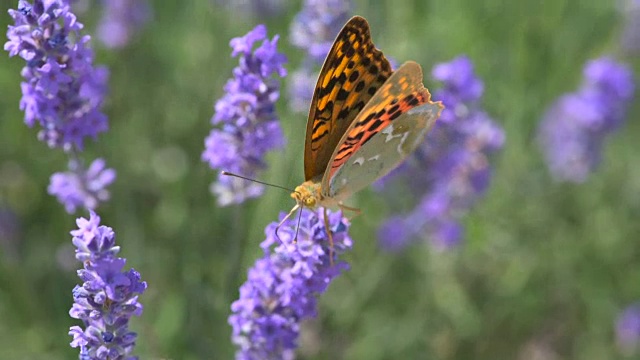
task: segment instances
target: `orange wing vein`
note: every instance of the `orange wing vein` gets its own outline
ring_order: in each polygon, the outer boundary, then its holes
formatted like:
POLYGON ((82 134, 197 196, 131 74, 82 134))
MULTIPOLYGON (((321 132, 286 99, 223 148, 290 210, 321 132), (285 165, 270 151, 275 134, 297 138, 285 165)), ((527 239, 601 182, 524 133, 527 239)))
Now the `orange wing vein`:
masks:
POLYGON ((319 76, 311 104, 307 125, 304 162, 305 180, 311 180, 323 175, 328 165, 334 150, 353 121, 371 98, 391 75, 392 71, 389 63, 382 53, 371 42, 369 26, 364 18, 356 16, 347 22, 337 37, 325 61, 319 76))

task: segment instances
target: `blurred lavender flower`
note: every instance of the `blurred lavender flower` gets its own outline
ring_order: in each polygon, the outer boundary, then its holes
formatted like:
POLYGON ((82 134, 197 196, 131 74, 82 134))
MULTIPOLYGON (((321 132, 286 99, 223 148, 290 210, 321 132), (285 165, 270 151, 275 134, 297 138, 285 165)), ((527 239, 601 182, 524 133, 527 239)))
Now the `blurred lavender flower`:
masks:
POLYGON ((383 179, 377 185, 393 181, 399 181, 405 183, 414 195, 423 194, 417 205, 408 215, 390 217, 381 227, 378 236, 382 247, 391 251, 401 251, 417 237, 428 239, 438 248, 445 249, 454 246, 460 242, 463 232, 459 220, 490 186, 491 170, 488 156, 502 148, 505 138, 504 132, 480 107, 480 101, 483 91, 483 83, 475 75, 471 61, 465 57, 458 57, 450 62, 436 65, 431 72, 435 78, 443 83, 443 88, 433 94, 434 99, 443 101, 445 107, 440 118, 428 135, 424 143, 404 165, 383 179))
POLYGON ((150 6, 146 0, 103 0, 103 14, 97 29, 97 33, 98 39, 110 48, 118 48, 126 46, 135 32, 141 28, 150 20, 151 14, 150 6))
POLYGON ((339 32, 348 19, 352 8, 352 0, 305 0, 301 11, 296 16, 290 28, 291 37, 290 42, 295 46, 305 51, 306 55, 301 67, 291 75, 288 88, 290 101, 288 106, 295 111, 307 111, 311 100, 316 82, 316 68, 321 66, 339 32))
POLYGON ((137 297, 147 289, 147 283, 140 281, 140 274, 133 269, 122 272, 126 260, 117 256, 120 250, 120 246, 115 246, 115 234, 111 228, 100 224, 100 217, 91 211, 89 220, 82 218, 77 219, 78 229, 71 232, 76 249, 76 259, 84 264, 84 269, 78 271, 78 275, 84 282, 82 286, 76 286, 73 291, 74 303, 69 313, 71 317, 82 320, 86 329, 76 326, 70 328, 69 335, 73 337, 72 347, 80 347, 80 359, 138 359, 130 355, 135 345, 137 334, 128 330, 128 322, 133 315, 140 316, 143 308, 137 297))
POLYGON ((293 111, 298 112, 308 111, 313 94, 317 79, 316 78, 317 76, 312 69, 316 66, 308 64, 308 58, 299 69, 290 74, 288 84, 288 90, 289 94, 288 101, 289 108, 293 111))
MULTIPOLYGON (((225 86, 225 95, 216 102, 212 123, 221 127, 213 129, 205 141, 205 149, 202 155, 202 160, 209 163, 211 168, 224 170, 255 178, 257 172, 265 167, 263 159, 266 152, 283 147, 284 139, 275 110, 275 103, 279 97, 279 81, 273 75, 283 77, 287 74, 283 66, 287 58, 276 50, 278 38, 277 34, 272 40, 267 39, 267 28, 263 25, 259 25, 243 37, 231 39, 230 45, 233 49, 232 56, 240 56, 240 65, 233 70, 234 78, 229 80, 225 86), (260 46, 253 50, 254 43, 262 41, 260 46)), ((263 189, 261 185, 228 176, 219 176, 217 183, 212 184, 212 192, 218 196, 218 204, 222 206, 242 202, 248 198, 256 197, 262 194, 263 189)))
POLYGON ((563 95, 547 112, 539 127, 539 143, 550 171, 554 178, 559 181, 568 181, 576 183, 584 182, 600 163, 601 149, 606 136, 621 126, 626 114, 627 107, 634 94, 633 74, 629 68, 607 57, 587 62, 583 72, 584 77, 582 87, 574 93, 563 95))
POLYGON ((621 11, 625 18, 621 39, 622 48, 626 53, 631 54, 640 55, 640 0, 623 0, 621 6, 621 11))
POLYGON ((615 329, 618 347, 624 353, 629 354, 636 353, 640 344, 640 304, 635 304, 626 308, 618 317, 615 329))
POLYGON ((2 253, 2 261, 9 263, 18 263, 20 260, 19 254, 20 244, 22 237, 22 225, 19 216, 9 207, 1 203, 0 204, 0 253, 2 253))
POLYGON ((48 189, 49 194, 57 197, 59 202, 64 205, 67 213, 74 213, 77 207, 81 207, 92 210, 98 207, 99 202, 108 200, 110 195, 106 187, 114 181, 116 176, 115 170, 106 167, 105 160, 98 158, 92 162, 90 166, 86 168, 76 159, 69 160, 69 172, 54 173, 51 177, 48 189))
POLYGON ((297 242, 293 243, 296 232, 296 220, 287 221, 278 231, 279 239, 275 236, 276 222, 272 223, 265 229, 266 239, 261 245, 265 255, 248 271, 248 280, 240 287, 240 298, 231 305, 233 313, 229 318, 229 322, 233 329, 232 341, 240 348, 236 354, 236 359, 293 359, 302 320, 317 316, 317 296, 324 292, 333 278, 349 268, 347 263, 337 261, 337 255, 352 248, 352 242, 347 233, 349 225, 340 212, 329 212, 329 221, 334 243, 334 263, 332 267, 329 257, 329 247, 322 208, 314 212, 303 208, 297 242))
POLYGON ((262 17, 272 17, 282 13, 286 2, 283 0, 216 0, 215 2, 228 8, 232 12, 236 14, 239 13, 246 13, 262 17))
POLYGON ((80 35, 83 26, 70 11, 68 3, 62 0, 35 0, 32 4, 23 0, 19 0, 17 11, 10 8, 9 13, 16 23, 8 27, 7 36, 9 40, 3 47, 12 56, 18 55, 28 62, 21 72, 25 80, 21 85, 23 96, 20 102, 20 108, 25 111, 25 123, 31 127, 38 121, 42 127, 38 136, 40 140, 44 141, 51 147, 61 147, 67 151, 74 147, 82 151, 85 138, 90 137, 95 138, 98 133, 108 130, 107 118, 100 110, 106 90, 107 70, 102 67, 93 67, 93 52, 87 47, 91 37, 80 35))
POLYGON ((317 63, 322 64, 334 41, 339 31, 348 19, 352 6, 352 2, 348 0, 331 0, 327 1, 315 0, 305 0, 301 12, 297 14, 290 28, 291 38, 290 40, 293 45, 305 50, 310 57, 317 63))

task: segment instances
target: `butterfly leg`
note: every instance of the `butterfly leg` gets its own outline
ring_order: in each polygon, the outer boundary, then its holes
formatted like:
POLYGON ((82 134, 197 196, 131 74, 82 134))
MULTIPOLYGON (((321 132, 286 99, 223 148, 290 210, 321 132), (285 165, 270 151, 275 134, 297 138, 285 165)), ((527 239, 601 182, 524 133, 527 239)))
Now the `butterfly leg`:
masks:
MULTIPOLYGON (((278 231, 284 222, 292 216, 294 212, 300 208, 300 204, 296 204, 291 210, 280 222, 277 226, 275 230, 275 234, 277 239, 283 244, 284 244, 280 238, 278 234, 278 231)), ((296 233, 296 237, 295 237, 293 242, 295 243, 297 239, 297 230, 296 233)))
POLYGON ((325 229, 328 235, 330 247, 329 250, 330 261, 330 265, 333 266, 333 254, 334 246, 332 232, 330 229, 329 219, 326 208, 327 207, 323 208, 324 214, 324 221, 325 229))
POLYGON ((353 217, 347 219, 351 220, 362 213, 361 209, 347 206, 348 205, 344 205, 341 201, 340 203, 339 201, 338 206, 343 212, 348 211, 354 213, 353 217))

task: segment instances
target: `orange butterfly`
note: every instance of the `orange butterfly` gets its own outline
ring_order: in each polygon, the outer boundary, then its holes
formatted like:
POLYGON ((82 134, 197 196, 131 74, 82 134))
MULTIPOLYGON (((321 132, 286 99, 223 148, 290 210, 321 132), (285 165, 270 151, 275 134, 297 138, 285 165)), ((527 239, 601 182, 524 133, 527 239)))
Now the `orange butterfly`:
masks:
POLYGON ((430 92, 423 86, 423 75, 420 65, 411 61, 404 63, 395 73, 386 58, 371 42, 369 26, 364 18, 356 16, 348 21, 337 37, 322 67, 312 100, 307 125, 304 161, 305 180, 291 195, 297 203, 277 228, 297 210, 302 207, 313 209, 319 206, 325 207, 324 220, 332 250, 333 240, 329 229, 326 207, 334 207, 359 212, 359 210, 345 206, 342 201, 386 174, 397 166, 422 143, 428 130, 432 127, 443 109, 441 102, 430 102, 430 92))

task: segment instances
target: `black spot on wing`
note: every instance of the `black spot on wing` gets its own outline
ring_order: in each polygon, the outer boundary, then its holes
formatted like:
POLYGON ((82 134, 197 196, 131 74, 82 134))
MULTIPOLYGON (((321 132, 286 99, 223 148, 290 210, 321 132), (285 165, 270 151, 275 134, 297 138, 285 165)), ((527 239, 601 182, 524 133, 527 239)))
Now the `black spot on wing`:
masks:
POLYGON ((400 110, 396 111, 392 113, 391 112, 389 118, 392 122, 394 120, 402 114, 402 111, 398 111, 400 110))
POLYGON ((360 74, 357 70, 354 70, 349 77, 349 82, 353 83, 354 82, 359 78, 360 74))
POLYGON ((380 126, 384 124, 384 121, 380 119, 376 119, 376 120, 372 122, 370 126, 368 127, 369 131, 376 132, 377 132, 380 126))
POLYGON ((350 109, 348 108, 342 108, 338 115, 338 119, 344 119, 349 115, 350 111, 350 109))
POLYGON ((393 113, 397 111, 398 109, 399 111, 400 105, 395 104, 397 105, 395 105, 393 106, 386 111, 389 113, 393 113))
POLYGON ((342 88, 340 88, 336 96, 336 100, 339 101, 345 101, 347 98, 349 94, 349 92, 342 88))
POLYGON ((420 100, 417 98, 415 98, 408 102, 409 105, 413 107, 418 105, 419 103, 420 105, 420 100))

